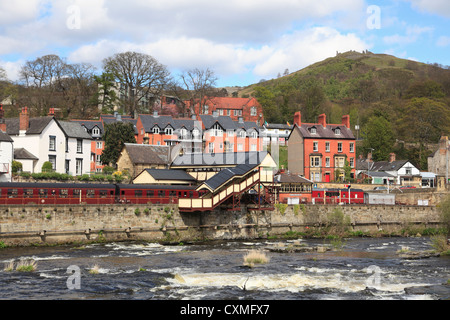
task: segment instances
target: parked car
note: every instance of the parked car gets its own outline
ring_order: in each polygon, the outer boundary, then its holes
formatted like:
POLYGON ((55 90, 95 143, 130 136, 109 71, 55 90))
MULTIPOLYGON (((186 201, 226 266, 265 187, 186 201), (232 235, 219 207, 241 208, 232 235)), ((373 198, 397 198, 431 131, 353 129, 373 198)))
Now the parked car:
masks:
POLYGON ((413 186, 402 186, 398 189, 414 189, 417 187, 413 186))
POLYGON ((379 190, 377 191, 384 190, 388 190, 388 188, 384 186, 377 186, 379 187, 375 187, 374 190, 379 190))

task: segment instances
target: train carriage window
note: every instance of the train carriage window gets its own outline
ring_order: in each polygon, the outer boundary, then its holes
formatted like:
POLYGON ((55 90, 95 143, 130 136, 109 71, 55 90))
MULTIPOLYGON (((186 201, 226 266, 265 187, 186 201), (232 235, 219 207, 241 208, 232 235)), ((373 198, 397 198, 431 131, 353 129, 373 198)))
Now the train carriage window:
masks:
POLYGON ((32 198, 33 196, 34 190, 32 189, 24 189, 23 196, 24 194, 24 198, 32 198))
POLYGON ((160 197, 164 197, 165 195, 165 191, 163 190, 159 190, 158 193, 159 198, 160 197))
POLYGON ((51 195, 54 196, 56 195, 56 190, 53 189, 51 192, 51 195))
POLYGON ((18 194, 18 189, 8 189, 7 194, 9 199, 10 198, 17 198, 18 194))
POLYGON ((100 198, 107 198, 108 194, 108 191, 106 190, 100 190, 99 193, 100 198))
POLYGON ((67 198, 68 196, 68 189, 60 189, 59 192, 59 197, 62 198, 67 198))
POLYGON ((94 198, 95 196, 95 190, 91 189, 90 189, 88 190, 87 191, 87 198, 94 198))
POLYGON ((154 197, 154 190, 147 190, 147 197, 154 197))
POLYGON ((74 189, 73 192, 73 197, 75 198, 79 198, 81 193, 81 190, 77 189, 74 189))
POLYGON ((41 189, 40 188, 39 193, 40 198, 47 198, 48 196, 48 190, 46 189, 41 189))
POLYGON ((0 199, 2 195, 2 189, 0 189, 0 199))
POLYGON ((171 190, 169 195, 172 197, 176 197, 176 192, 177 191, 171 190))
POLYGON ((135 197, 137 198, 141 198, 143 193, 142 194, 142 190, 135 190, 135 197))
POLYGON ((193 198, 194 194, 193 191, 191 191, 189 192, 190 198, 193 198))

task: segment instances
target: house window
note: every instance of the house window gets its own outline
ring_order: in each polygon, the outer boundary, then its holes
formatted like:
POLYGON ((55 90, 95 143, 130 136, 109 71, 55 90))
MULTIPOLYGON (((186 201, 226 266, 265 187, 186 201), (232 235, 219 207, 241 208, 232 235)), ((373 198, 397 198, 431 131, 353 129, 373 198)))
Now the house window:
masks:
POLYGON ((96 129, 95 127, 92 131, 92 135, 96 135, 96 136, 100 135, 100 129, 96 127, 96 129))
POLYGON ((204 113, 205 115, 208 114, 209 110, 209 106, 207 105, 205 105, 204 108, 204 113))
POLYGON ((330 142, 326 142, 325 145, 325 150, 326 152, 330 152, 330 142))
POLYGON ((77 139, 77 153, 83 153, 83 147, 82 149, 83 143, 82 139, 77 139))
POLYGON ((242 131, 239 132, 239 137, 241 138, 245 138, 246 136, 246 132, 242 130, 242 131))
POLYGON ((257 114, 257 108, 256 107, 252 107, 250 111, 251 116, 256 116, 257 114))
POLYGON ((97 153, 96 157, 96 161, 97 165, 101 165, 101 155, 98 155, 97 153))
POLYGON ((336 128, 335 131, 335 135, 340 135, 341 133, 340 128, 336 128))
POLYGON ((257 145, 255 144, 251 144, 251 150, 249 151, 257 151, 257 145))
POLYGON ((340 141, 338 144, 338 152, 341 153, 342 151, 342 144, 340 141))
POLYGON ((223 110, 224 111, 223 109, 219 109, 219 115, 222 116, 223 116, 223 112, 224 114, 223 110))
POLYGON ((198 129, 196 127, 194 130, 193 128, 192 134, 193 132, 194 139, 198 139, 200 135, 200 133, 198 129))
POLYGON ((350 143, 350 152, 353 153, 354 153, 354 143, 350 143))
POLYGON ((82 175, 82 173, 83 167, 82 169, 83 163, 83 159, 76 159, 76 175, 82 175))
POLYGON ((237 151, 243 151, 243 144, 238 144, 237 147, 237 151))
POLYGON ((159 127, 155 127, 152 129, 152 133, 155 134, 159 134, 160 132, 160 131, 159 127))
POLYGON ((326 167, 330 167, 330 159, 328 156, 326 159, 326 167))
POLYGON ((69 174, 70 170, 70 160, 65 160, 65 173, 68 174, 69 174))
POLYGON ((96 148, 98 149, 102 149, 103 147, 103 142, 99 141, 101 142, 96 142, 96 148))
POLYGON ((335 166, 339 168, 343 168, 345 164, 345 158, 343 157, 339 157, 335 159, 335 166))
POLYGON ((314 128, 311 128, 310 132, 312 133, 310 134, 316 134, 317 132, 316 128, 312 127, 314 128))
POLYGON ((56 137, 54 136, 50 136, 49 139, 49 151, 56 151, 56 137))
POLYGON ((209 143, 209 153, 214 153, 214 143, 209 143))
POLYGON ((311 167, 320 167, 320 157, 314 156, 315 157, 311 157, 311 167))
POLYGON ((350 158, 350 163, 349 163, 351 168, 354 168, 354 158, 350 158))
POLYGON ((165 134, 168 135, 172 135, 173 133, 173 129, 171 128, 166 128, 165 130, 165 134))
POLYGON ((55 171, 56 169, 56 155, 49 155, 49 162, 52 163, 52 170, 55 171))
POLYGON ((234 116, 238 116, 238 110, 234 110, 234 116))
POLYGON ((319 148, 318 147, 318 142, 313 142, 313 150, 314 152, 318 152, 319 148))
POLYGON ((222 137, 223 135, 223 131, 222 127, 218 124, 217 123, 212 127, 213 131, 212 136, 222 137))
POLYGON ((254 131, 251 133, 251 137, 256 139, 258 136, 257 137, 257 133, 258 132, 254 131))
POLYGON ((231 110, 227 110, 227 115, 230 116, 231 116, 231 110))

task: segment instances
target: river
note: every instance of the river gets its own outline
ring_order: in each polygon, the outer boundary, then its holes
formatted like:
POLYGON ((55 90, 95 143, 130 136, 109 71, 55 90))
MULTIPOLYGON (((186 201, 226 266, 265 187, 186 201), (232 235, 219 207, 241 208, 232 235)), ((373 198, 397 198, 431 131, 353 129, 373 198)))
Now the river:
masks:
MULTIPOLYGON (((415 250, 426 250, 432 248, 428 237, 406 238, 365 238, 345 239, 343 247, 337 251, 297 253, 284 253, 266 252, 269 261, 265 264, 250 268, 243 265, 243 256, 252 249, 260 250, 283 241, 287 246, 293 240, 218 241, 170 246, 153 243, 130 242, 100 243, 78 246, 11 248, 0 249, 0 300, 184 300, 380 300, 432 300, 449 299, 437 293, 409 293, 407 288, 441 285, 450 279, 450 257, 434 257, 425 259, 409 260, 399 258, 397 251, 405 247, 415 250), (7 271, 3 268, 13 261, 17 262, 22 259, 33 259, 38 266, 34 272, 7 271), (95 266, 97 273, 89 272, 95 266)), ((325 240, 299 240, 306 245, 323 245, 325 240)))

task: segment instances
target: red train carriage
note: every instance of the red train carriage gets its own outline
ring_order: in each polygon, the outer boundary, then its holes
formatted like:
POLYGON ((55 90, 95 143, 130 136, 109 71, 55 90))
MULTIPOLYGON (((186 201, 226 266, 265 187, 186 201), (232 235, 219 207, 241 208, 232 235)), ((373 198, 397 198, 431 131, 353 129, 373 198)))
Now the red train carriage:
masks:
POLYGON ((193 186, 177 185, 141 185, 137 184, 135 185, 118 185, 118 195, 120 203, 145 204, 149 203, 156 204, 178 204, 178 198, 197 198, 203 193, 195 190, 197 188, 193 186))
POLYGON ((360 189, 313 189, 312 194, 312 199, 314 203, 319 204, 337 204, 341 203, 346 204, 364 204, 364 191, 360 189))
POLYGON ((87 184, 65 183, 0 183, 0 205, 45 204, 61 204, 65 205, 84 204, 111 204, 115 203, 116 195, 116 186, 113 184, 87 184))

